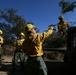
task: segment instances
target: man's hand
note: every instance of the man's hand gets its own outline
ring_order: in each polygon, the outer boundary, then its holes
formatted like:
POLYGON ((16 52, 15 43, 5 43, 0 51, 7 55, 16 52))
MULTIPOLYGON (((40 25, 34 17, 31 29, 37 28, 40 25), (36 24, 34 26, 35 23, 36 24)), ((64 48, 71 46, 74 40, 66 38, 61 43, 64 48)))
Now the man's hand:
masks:
POLYGON ((52 30, 57 30, 52 26, 50 27, 48 28, 52 30))

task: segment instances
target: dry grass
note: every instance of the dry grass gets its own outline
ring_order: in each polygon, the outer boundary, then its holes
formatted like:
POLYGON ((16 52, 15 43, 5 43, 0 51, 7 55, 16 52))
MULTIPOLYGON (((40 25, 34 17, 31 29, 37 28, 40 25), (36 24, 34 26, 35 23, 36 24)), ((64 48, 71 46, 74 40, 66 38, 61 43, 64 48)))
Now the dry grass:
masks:
MULTIPOLYGON (((9 45, 11 46, 5 45, 3 48, 3 56, 2 57, 3 61, 2 59, 3 65, 1 69, 0 67, 0 75, 23 75, 25 74, 21 72, 17 72, 13 74, 10 74, 11 66, 13 56, 14 50, 13 46, 9 45)), ((50 66, 50 63, 53 62, 63 62, 64 54, 59 52, 55 52, 51 51, 53 52, 49 51, 44 51, 44 55, 43 58, 46 63, 46 64, 50 66)), ((26 57, 25 57, 26 59, 28 58, 26 57)), ((50 70, 50 69, 49 68, 49 70, 50 70)), ((50 74, 49 73, 49 75, 50 75, 50 74)))

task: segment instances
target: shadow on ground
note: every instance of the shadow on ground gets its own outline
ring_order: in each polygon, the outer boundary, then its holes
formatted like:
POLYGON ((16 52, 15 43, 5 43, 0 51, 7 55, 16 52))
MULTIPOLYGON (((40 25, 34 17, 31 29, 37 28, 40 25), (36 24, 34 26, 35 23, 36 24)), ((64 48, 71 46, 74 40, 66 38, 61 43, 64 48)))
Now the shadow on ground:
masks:
MULTIPOLYGON (((63 62, 51 62, 47 61, 44 63, 46 63, 48 70, 48 75, 67 75, 71 74, 69 75, 76 74, 76 67, 72 66, 73 65, 66 64, 63 62)), ((8 72, 7 73, 7 75, 24 75, 24 73, 19 70, 19 68, 18 66, 18 70, 17 70, 13 73, 11 73, 11 70, 12 66, 10 61, 10 65, 8 62, 5 62, 4 65, 3 63, 0 69, 0 71, 8 72), (5 64, 6 63, 6 66, 5 64)))

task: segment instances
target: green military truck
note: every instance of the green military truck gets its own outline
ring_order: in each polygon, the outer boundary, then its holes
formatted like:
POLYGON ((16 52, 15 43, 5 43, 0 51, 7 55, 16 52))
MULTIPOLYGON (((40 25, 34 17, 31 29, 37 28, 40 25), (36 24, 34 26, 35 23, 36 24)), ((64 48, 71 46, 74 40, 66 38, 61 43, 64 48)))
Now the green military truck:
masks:
POLYGON ((64 62, 67 63, 76 64, 76 26, 72 27, 69 27, 67 31, 67 47, 64 57, 64 62))

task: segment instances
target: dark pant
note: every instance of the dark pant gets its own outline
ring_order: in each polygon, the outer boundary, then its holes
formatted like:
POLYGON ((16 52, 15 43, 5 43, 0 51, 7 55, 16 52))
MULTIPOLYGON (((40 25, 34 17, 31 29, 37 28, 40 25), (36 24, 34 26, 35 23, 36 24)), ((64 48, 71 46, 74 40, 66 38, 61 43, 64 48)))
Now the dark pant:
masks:
POLYGON ((25 53, 21 51, 19 52, 15 52, 12 64, 12 69, 15 70, 18 65, 18 59, 20 59, 20 64, 21 70, 24 70, 24 65, 25 57, 25 53))
POLYGON ((43 57, 28 57, 28 58, 25 65, 25 75, 47 75, 47 68, 45 63, 43 59, 41 58, 43 57))
POLYGON ((2 48, 0 48, 0 64, 2 64, 2 57, 1 59, 2 55, 2 48))

